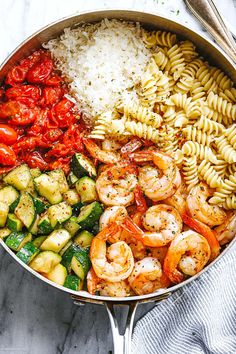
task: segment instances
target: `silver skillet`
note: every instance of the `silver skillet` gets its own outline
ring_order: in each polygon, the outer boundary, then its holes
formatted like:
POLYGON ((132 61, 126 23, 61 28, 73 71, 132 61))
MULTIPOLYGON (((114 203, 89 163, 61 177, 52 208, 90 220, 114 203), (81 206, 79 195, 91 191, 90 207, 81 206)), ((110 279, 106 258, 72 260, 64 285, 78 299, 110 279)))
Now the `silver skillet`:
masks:
MULTIPOLYGON (((153 14, 127 10, 103 10, 99 11, 91 11, 64 18, 45 27, 30 37, 16 48, 16 49, 3 63, 0 67, 0 83, 9 69, 13 66, 21 59, 40 47, 42 43, 56 37, 62 33, 64 28, 73 26, 81 22, 94 22, 99 21, 104 18, 114 18, 137 22, 150 29, 158 29, 171 31, 182 37, 193 41, 202 54, 209 60, 226 72, 235 83, 236 81, 236 73, 235 68, 232 62, 221 49, 212 42, 183 25, 164 17, 153 14)), ((158 302, 164 300, 177 290, 196 279, 204 273, 228 251, 236 241, 236 238, 221 254, 218 258, 205 268, 201 272, 179 284, 167 289, 161 289, 154 293, 146 295, 120 298, 99 296, 89 294, 88 292, 82 291, 77 292, 58 285, 50 281, 33 270, 26 265, 20 260, 16 256, 5 244, 1 239, 0 242, 5 249, 14 259, 17 262, 39 279, 60 290, 65 292, 74 300, 75 304, 91 303, 105 305, 109 316, 112 330, 114 345, 114 353, 119 354, 123 353, 128 354, 130 351, 130 343, 135 313, 138 304, 146 302, 158 302), (126 327, 124 332, 121 336, 114 308, 115 305, 122 306, 128 306, 129 309, 126 322, 126 327)))

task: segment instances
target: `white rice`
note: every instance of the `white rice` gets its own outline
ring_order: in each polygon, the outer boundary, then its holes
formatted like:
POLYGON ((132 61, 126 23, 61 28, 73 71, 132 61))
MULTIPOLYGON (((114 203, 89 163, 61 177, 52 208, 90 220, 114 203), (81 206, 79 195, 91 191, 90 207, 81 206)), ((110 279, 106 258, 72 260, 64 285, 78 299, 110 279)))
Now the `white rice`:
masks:
POLYGON ((139 82, 145 67, 149 60, 151 55, 149 51, 145 46, 141 38, 141 30, 139 24, 133 24, 116 20, 105 20, 96 24, 84 24, 74 29, 66 28, 60 38, 54 39, 43 46, 50 50, 56 62, 57 67, 65 76, 70 81, 71 93, 76 99, 80 107, 86 112, 93 116, 99 115, 100 113, 114 108, 115 104, 120 100, 126 100, 128 95, 135 95, 134 90, 129 90, 139 82))

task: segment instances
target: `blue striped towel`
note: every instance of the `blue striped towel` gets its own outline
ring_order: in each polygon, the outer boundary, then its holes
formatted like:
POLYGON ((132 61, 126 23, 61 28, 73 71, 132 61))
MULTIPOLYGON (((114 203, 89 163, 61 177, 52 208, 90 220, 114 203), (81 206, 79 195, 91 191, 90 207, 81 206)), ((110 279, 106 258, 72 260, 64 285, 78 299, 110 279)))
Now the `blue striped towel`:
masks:
POLYGON ((132 352, 136 354, 236 354, 236 244, 218 262, 198 279, 177 292, 165 301, 161 302, 138 322, 134 330, 132 352))

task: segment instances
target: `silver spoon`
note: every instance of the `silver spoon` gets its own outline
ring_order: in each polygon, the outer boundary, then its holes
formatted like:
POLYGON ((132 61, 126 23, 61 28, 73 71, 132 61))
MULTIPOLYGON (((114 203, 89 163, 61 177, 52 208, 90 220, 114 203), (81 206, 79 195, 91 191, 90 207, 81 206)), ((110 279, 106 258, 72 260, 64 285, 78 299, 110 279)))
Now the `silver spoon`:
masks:
POLYGON ((184 0, 186 4, 191 11, 194 15, 202 24, 206 29, 212 36, 221 47, 236 64, 236 45, 234 40, 230 32, 227 28, 221 16, 212 0, 184 0))

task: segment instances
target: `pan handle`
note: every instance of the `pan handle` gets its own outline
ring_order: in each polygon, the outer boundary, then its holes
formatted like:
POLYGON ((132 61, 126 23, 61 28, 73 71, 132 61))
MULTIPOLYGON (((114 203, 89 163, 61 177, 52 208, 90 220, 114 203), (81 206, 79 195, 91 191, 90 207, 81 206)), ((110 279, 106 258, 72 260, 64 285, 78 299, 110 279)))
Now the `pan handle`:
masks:
POLYGON ((105 302, 106 310, 107 310, 110 321, 112 331, 114 350, 114 354, 130 354, 131 352, 131 339, 134 322, 135 315, 138 304, 137 300, 136 302, 129 303, 128 306, 129 307, 126 322, 125 330, 123 334, 120 334, 119 324, 118 323, 115 311, 114 310, 114 304, 109 302, 105 302))

